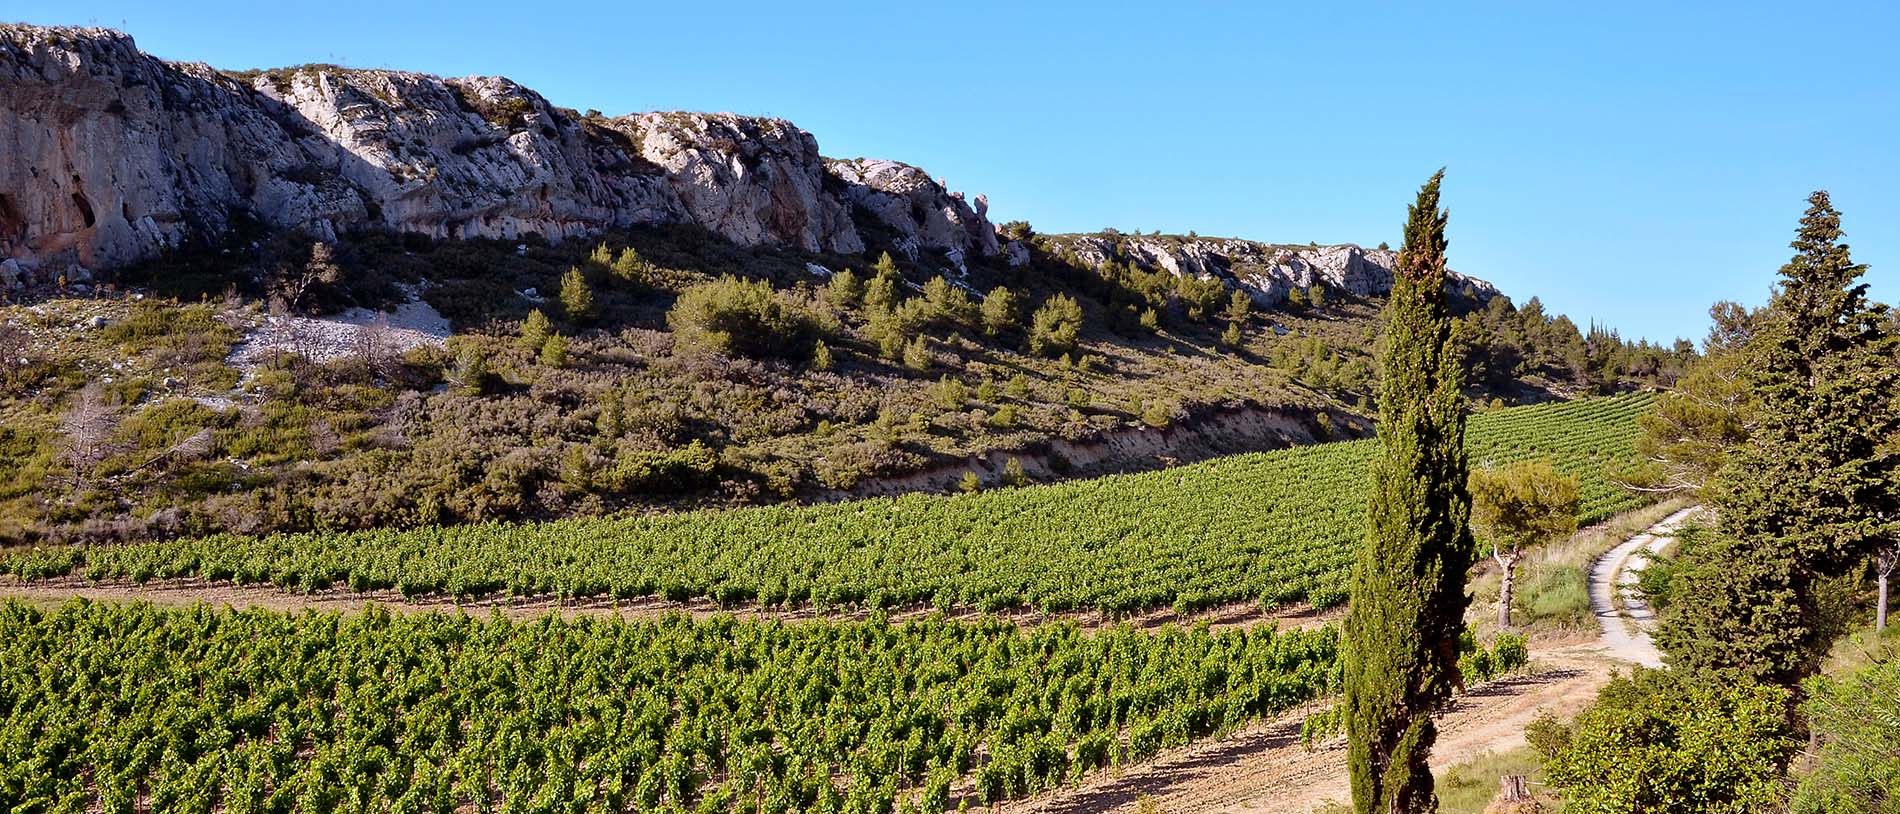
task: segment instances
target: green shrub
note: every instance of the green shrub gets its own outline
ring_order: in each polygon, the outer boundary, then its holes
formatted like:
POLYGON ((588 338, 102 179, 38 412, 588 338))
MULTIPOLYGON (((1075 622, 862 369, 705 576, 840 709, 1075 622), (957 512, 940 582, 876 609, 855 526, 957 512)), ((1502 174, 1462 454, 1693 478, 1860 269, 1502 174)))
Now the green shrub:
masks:
POLYGON ((1032 319, 1030 342, 1030 352, 1040 355, 1055 356, 1073 351, 1078 343, 1083 317, 1079 303, 1068 295, 1058 294, 1049 298, 1037 310, 1032 319))
POLYGON ((596 488, 612 493, 663 494, 678 494, 702 487, 714 481, 718 463, 716 454, 702 443, 696 440, 684 447, 664 452, 641 452, 619 456, 607 470, 594 474, 596 488))
POLYGON ((983 299, 981 310, 981 317, 985 333, 991 336, 996 336, 1015 329, 1018 325, 1020 318, 1020 304, 1016 295, 1007 288, 999 286, 991 290, 983 299))
POLYGON ((805 358, 816 350, 816 342, 828 331, 823 319, 801 303, 794 302, 764 281, 750 281, 728 276, 686 289, 669 311, 666 319, 678 342, 690 347, 698 347, 724 354, 734 354, 756 358, 805 358))
POLYGON ((865 285, 862 279, 848 268, 834 274, 827 285, 828 297, 833 304, 841 308, 855 307, 863 303, 865 295, 865 285))
POLYGON ((1778 808, 1784 795, 1783 773, 1798 744, 1788 732, 1785 714, 1787 691, 1775 687, 1745 683, 1703 684, 1673 673, 1639 670, 1632 676, 1614 678, 1564 736, 1549 730, 1539 737, 1558 751, 1545 765, 1550 783, 1563 790, 1567 811, 1577 814, 1629 814, 1666 811, 1675 814, 1749 814, 1778 808))
POLYGON ((1803 705, 1820 748, 1811 770, 1800 778, 1791 809, 1794 814, 1832 814, 1836 812, 1876 812, 1884 814, 1900 811, 1900 662, 1890 658, 1841 676, 1812 679, 1805 685, 1808 697, 1803 705))
POLYGON ((592 290, 579 268, 572 268, 562 277, 559 298, 568 321, 584 323, 593 319, 597 313, 597 307, 592 290))
POLYGON ((927 339, 922 335, 917 335, 903 347, 903 364, 909 369, 920 372, 929 370, 933 362, 927 339))
POLYGON ((945 278, 938 276, 926 283, 923 290, 923 299, 928 307, 931 321, 943 327, 964 327, 975 321, 975 308, 965 291, 950 284, 945 278))
POLYGON ((547 337, 540 350, 538 358, 541 365, 557 368, 564 367, 568 360, 568 341, 566 337, 557 333, 547 337))
POLYGON ((540 309, 534 309, 523 322, 519 330, 518 343, 520 347, 532 353, 538 353, 554 330, 551 322, 540 309))

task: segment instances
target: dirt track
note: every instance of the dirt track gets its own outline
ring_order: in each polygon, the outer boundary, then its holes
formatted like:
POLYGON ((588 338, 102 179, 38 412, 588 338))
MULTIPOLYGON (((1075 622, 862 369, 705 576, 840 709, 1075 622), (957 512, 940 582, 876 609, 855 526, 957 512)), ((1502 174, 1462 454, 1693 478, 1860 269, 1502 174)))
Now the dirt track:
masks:
MULTIPOLYGON (((1080 787, 1005 807, 1012 814, 1072 814, 1128 810, 1139 795, 1151 795, 1167 814, 1257 813, 1262 814, 1308 814, 1331 802, 1347 802, 1350 796, 1343 739, 1336 738, 1309 752, 1299 742, 1300 723, 1313 707, 1244 730, 1224 740, 1199 744, 1085 783, 1080 787)), ((1562 718, 1582 710, 1615 669, 1627 669, 1632 662, 1647 663, 1651 653, 1645 628, 1625 616, 1631 607, 1612 607, 1600 616, 1602 629, 1596 637, 1532 641, 1533 667, 1527 672, 1472 688, 1438 717, 1439 738, 1433 752, 1435 770, 1462 762, 1482 753, 1511 750, 1524 744, 1523 728, 1546 710, 1562 718), (1602 631, 1627 631, 1623 646, 1606 640, 1602 631)), ((1589 570, 1591 596, 1608 596, 1626 577, 1623 569, 1633 550, 1653 551, 1694 509, 1674 513, 1597 560, 1606 566, 1589 570)))
MULTIPOLYGON (((1306 814, 1330 802, 1349 799, 1343 738, 1335 738, 1310 752, 1299 744, 1300 723, 1311 708, 1273 721, 1252 727, 1224 740, 1197 745, 1056 794, 1005 807, 1011 814, 1083 814, 1087 812, 1126 811, 1140 795, 1152 796, 1167 814, 1211 814, 1215 812, 1306 814)), ((1536 646, 1532 670, 1472 688, 1439 717, 1440 732, 1433 764, 1438 769, 1484 751, 1500 751, 1523 745, 1523 727, 1545 710, 1561 716, 1577 712, 1607 680, 1616 662, 1600 644, 1591 643, 1536 646)))

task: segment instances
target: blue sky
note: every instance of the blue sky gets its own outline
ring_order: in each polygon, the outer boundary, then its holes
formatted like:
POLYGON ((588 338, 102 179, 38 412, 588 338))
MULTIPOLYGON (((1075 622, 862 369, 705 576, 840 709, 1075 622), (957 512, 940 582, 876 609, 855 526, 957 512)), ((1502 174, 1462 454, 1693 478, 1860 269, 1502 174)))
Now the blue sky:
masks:
POLYGON ((1025 218, 1044 231, 1157 229, 1288 242, 1397 242, 1406 202, 1428 173, 1445 164, 1453 267, 1494 281, 1520 302, 1534 294, 1583 325, 1595 318, 1632 336, 1701 338, 1712 300, 1764 301, 1810 189, 1830 189, 1878 299, 1900 299, 1900 17, 1893 3, 1497 3, 1493 4, 1213 3, 622 3, 208 2, 176 3, 13 0, 0 17, 38 23, 97 24, 125 29, 151 54, 238 69, 323 61, 458 75, 503 74, 566 106, 615 114, 656 109, 718 110, 787 117, 814 134, 826 155, 894 158, 922 166, 960 190, 989 195, 995 220, 1025 218))

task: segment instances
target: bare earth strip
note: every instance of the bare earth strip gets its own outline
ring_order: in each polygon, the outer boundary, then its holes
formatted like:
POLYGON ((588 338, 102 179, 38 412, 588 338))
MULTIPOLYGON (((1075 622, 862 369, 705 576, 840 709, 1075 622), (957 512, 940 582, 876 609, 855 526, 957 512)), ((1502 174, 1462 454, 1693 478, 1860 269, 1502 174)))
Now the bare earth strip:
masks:
MULTIPOLYGON (((701 619, 723 614, 740 618, 797 621, 820 619, 849 620, 870 618, 874 612, 854 609, 770 608, 755 605, 723 607, 706 600, 681 602, 652 597, 626 600, 596 599, 562 599, 554 596, 457 598, 431 595, 409 598, 395 591, 354 592, 339 588, 308 593, 289 591, 266 585, 249 585, 192 578, 153 580, 142 584, 126 581, 93 582, 76 576, 26 582, 10 576, 0 576, 0 597, 53 606, 75 598, 106 602, 147 602, 159 606, 186 607, 202 604, 287 611, 307 610, 357 612, 372 604, 397 612, 463 611, 476 616, 499 612, 513 619, 526 619, 551 613, 573 616, 618 616, 631 619, 654 618, 675 612, 701 619)), ((1169 623, 1184 625, 1205 621, 1214 629, 1274 623, 1285 629, 1318 627, 1343 617, 1343 608, 1320 610, 1307 605, 1293 605, 1263 610, 1258 603, 1235 603, 1182 617, 1167 608, 1120 619, 1093 612, 1043 614, 1035 611, 1017 611, 986 615, 1025 625, 1069 620, 1093 628, 1125 622, 1139 628, 1156 628, 1169 623)), ((938 611, 928 605, 889 609, 884 616, 896 622, 928 617, 938 611)), ((951 619, 977 619, 985 615, 965 608, 945 614, 951 619)))

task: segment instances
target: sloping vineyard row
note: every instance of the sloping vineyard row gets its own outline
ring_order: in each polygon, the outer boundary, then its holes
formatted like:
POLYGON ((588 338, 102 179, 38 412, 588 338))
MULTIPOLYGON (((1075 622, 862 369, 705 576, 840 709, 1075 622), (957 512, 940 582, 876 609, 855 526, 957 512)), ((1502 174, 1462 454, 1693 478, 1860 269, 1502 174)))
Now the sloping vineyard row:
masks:
POLYGON ((351 616, 74 603, 54 611, 0 602, 0 776, 0 810, 20 812, 522 812, 839 812, 946 811, 957 779, 971 776, 980 803, 1020 797, 1296 706, 1325 692, 1334 664, 1335 631, 1109 629, 1087 634, 1069 623, 1020 628, 998 622, 769 622, 542 618, 528 623, 453 614, 393 615, 376 607, 351 616))
MULTIPOLYGON (((77 573, 93 579, 146 580, 190 576, 313 590, 335 586, 420 593, 706 598, 725 603, 849 605, 885 608, 927 603, 941 607, 1085 609, 1124 613, 1171 605, 1185 612, 1237 601, 1338 603, 1363 521, 1367 468, 1377 441, 1365 440, 1238 456, 1159 472, 957 496, 918 495, 807 507, 767 507, 643 517, 361 532, 206 538, 99 548, 16 552, 0 560, 0 571, 30 578, 77 573)), ((1472 418, 1468 441, 1475 466, 1541 456, 1583 481, 1582 522, 1600 519, 1641 501, 1607 481, 1603 472, 1632 458, 1636 419, 1650 397, 1633 395, 1505 410, 1472 418)))

